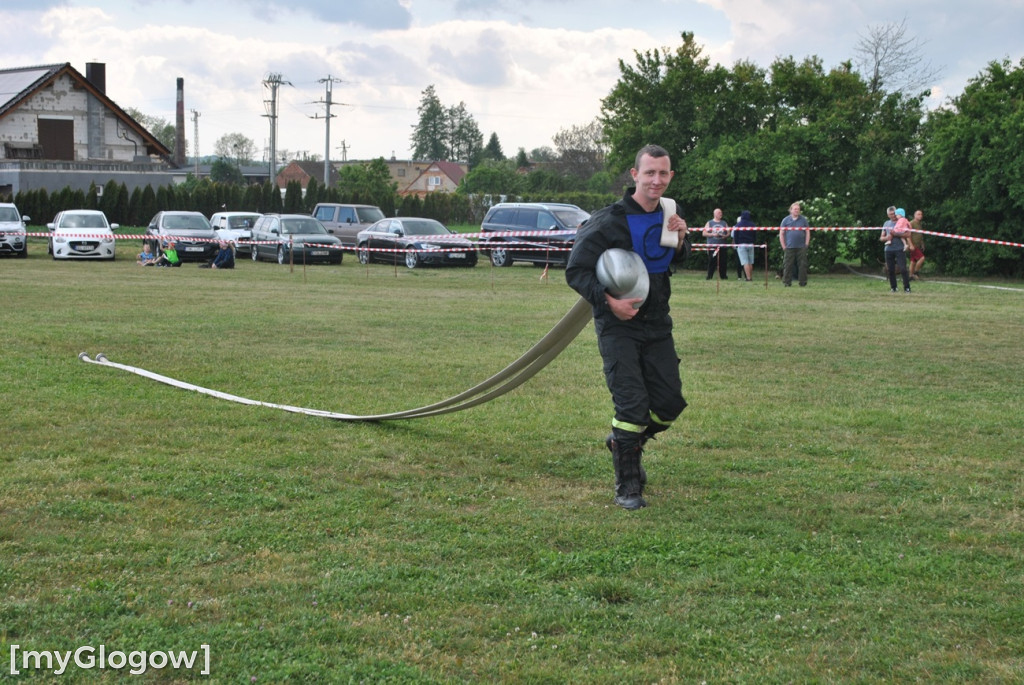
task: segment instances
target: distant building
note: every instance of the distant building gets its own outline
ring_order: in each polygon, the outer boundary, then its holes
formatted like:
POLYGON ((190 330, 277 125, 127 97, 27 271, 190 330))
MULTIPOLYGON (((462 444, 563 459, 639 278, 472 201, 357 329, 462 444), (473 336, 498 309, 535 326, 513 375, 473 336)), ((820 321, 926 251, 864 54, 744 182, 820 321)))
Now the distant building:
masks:
POLYGON ((454 192, 467 172, 467 167, 462 164, 452 162, 436 161, 430 164, 403 189, 399 187, 399 196, 415 195, 422 198, 433 192, 454 192))
MULTIPOLYGON (((462 163, 401 160, 393 158, 383 160, 387 166, 392 180, 396 185, 398 195, 403 196, 413 194, 423 197, 430 192, 453 192, 468 171, 468 166, 462 163)), ((352 160, 341 162, 331 162, 337 167, 356 164, 368 164, 371 160, 352 160)))
POLYGON ((110 181, 124 183, 129 190, 149 184, 156 186, 171 183, 171 151, 106 95, 106 72, 104 63, 88 63, 85 77, 68 63, 0 69, 0 196, 44 188, 51 192, 66 188, 88 190, 90 184, 102 185, 110 181))
MULTIPOLYGON (((285 189, 290 182, 299 181, 304 192, 310 180, 315 178, 319 184, 324 185, 324 161, 292 161, 279 171, 276 178, 276 182, 279 188, 285 189)), ((339 178, 336 163, 331 162, 328 167, 329 178, 326 185, 332 186, 337 184, 339 178)))

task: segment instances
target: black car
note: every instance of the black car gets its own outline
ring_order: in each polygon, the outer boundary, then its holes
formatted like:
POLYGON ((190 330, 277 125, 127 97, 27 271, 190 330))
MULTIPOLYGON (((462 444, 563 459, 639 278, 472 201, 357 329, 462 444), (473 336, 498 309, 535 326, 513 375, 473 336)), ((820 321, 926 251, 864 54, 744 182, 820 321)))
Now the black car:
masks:
POLYGON ((576 229, 591 216, 576 205, 556 203, 499 203, 490 208, 481 225, 480 251, 489 255, 493 266, 511 266, 516 260, 540 264, 565 264, 574 241, 576 229))
POLYGON ((194 211, 160 211, 151 220, 146 230, 147 235, 156 237, 163 246, 169 239, 175 242, 178 256, 181 261, 207 261, 214 258, 218 250, 218 240, 213 228, 204 215, 194 211))
POLYGON ((367 264, 374 260, 394 264, 404 261, 405 265, 411 269, 424 265, 473 267, 477 264, 478 258, 474 243, 457 235, 436 220, 416 217, 398 217, 381 220, 357 234, 357 251, 360 263, 367 264))
POLYGON ((265 214, 258 219, 252 230, 251 256, 253 261, 258 261, 262 258, 273 259, 280 264, 293 263, 297 264, 322 262, 341 265, 343 259, 342 242, 337 238, 328 234, 324 226, 316 219, 308 215, 292 214, 265 214))

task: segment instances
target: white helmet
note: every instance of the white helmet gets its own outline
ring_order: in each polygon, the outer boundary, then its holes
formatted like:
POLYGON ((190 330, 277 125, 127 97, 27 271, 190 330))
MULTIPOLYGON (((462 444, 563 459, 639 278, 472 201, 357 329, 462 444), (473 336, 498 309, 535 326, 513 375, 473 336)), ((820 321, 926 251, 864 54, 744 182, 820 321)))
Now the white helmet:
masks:
POLYGON ((621 299, 629 299, 640 298, 641 302, 635 304, 635 308, 639 308, 647 298, 650 284, 648 271, 640 255, 634 252, 618 248, 612 248, 605 251, 598 260, 596 267, 596 274, 599 281, 614 298, 621 299))

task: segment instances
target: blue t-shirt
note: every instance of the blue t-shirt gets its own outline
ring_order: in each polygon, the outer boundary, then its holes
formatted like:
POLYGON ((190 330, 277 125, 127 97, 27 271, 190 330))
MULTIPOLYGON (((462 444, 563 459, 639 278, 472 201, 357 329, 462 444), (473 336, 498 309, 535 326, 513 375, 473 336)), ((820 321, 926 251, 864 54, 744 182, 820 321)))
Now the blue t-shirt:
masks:
MULTIPOLYGON (((807 247, 806 233, 802 230, 787 230, 783 232, 785 248, 787 249, 807 247)), ((806 217, 802 215, 795 219, 791 215, 787 215, 781 224, 781 228, 797 227, 798 228, 809 228, 809 223, 806 217)))

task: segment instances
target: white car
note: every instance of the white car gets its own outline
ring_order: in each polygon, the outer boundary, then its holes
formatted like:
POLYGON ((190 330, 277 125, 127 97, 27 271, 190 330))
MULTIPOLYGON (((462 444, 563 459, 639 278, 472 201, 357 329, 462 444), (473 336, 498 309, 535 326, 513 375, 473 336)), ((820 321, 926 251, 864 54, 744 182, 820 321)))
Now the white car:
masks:
POLYGON ((10 203, 0 203, 0 254, 7 254, 22 258, 27 257, 27 240, 24 234, 26 230, 25 225, 30 219, 26 216, 21 216, 14 204, 10 203))
POLYGON ((77 209, 58 212, 53 222, 46 224, 50 232, 48 251, 54 259, 81 258, 115 260, 115 241, 113 229, 119 228, 118 224, 110 224, 102 211, 77 209))
POLYGON ((248 244, 252 236, 252 229, 258 219, 262 214, 254 212, 231 211, 214 213, 211 217, 210 222, 219 240, 225 240, 234 245, 236 254, 249 254, 251 248, 248 244))

